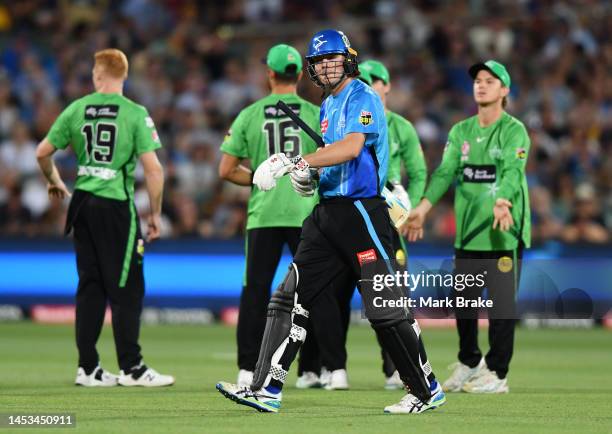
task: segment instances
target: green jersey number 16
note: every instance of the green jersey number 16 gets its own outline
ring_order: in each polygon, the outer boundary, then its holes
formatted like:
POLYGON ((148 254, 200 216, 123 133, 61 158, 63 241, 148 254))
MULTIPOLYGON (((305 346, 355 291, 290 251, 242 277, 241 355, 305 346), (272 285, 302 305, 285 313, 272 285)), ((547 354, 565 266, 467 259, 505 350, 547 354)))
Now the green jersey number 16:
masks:
POLYGON ((300 130, 293 120, 286 119, 269 119, 264 122, 263 126, 263 130, 266 134, 268 146, 268 156, 282 152, 288 157, 293 157, 301 154, 301 143, 300 130))

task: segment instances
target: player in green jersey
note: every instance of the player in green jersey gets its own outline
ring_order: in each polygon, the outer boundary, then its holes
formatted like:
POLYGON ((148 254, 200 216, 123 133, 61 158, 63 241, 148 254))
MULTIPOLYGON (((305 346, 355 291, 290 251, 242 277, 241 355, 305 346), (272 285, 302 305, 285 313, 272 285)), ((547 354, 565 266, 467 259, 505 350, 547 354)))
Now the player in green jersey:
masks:
POLYGON ((67 216, 66 235, 73 229, 79 280, 76 298, 76 339, 79 355, 76 384, 84 386, 165 386, 174 384, 173 376, 160 374, 143 363, 139 343, 140 318, 144 294, 143 260, 144 246, 133 201, 134 193, 134 170, 139 159, 143 166, 151 210, 148 220, 147 240, 151 241, 159 237, 163 181, 163 171, 155 152, 161 145, 153 122, 145 108, 124 97, 121 92, 128 72, 128 62, 125 54, 115 48, 97 52, 92 73, 95 92, 73 102, 62 112, 37 148, 37 158, 42 171, 48 181, 48 195, 62 199, 71 195, 53 163, 52 155, 59 149, 63 150, 71 144, 78 160, 77 180, 67 216), (100 368, 96 345, 103 323, 107 302, 111 306, 113 330, 120 372, 118 377, 100 368))
MULTIPOLYGON (((273 191, 265 192, 253 185, 248 205, 246 247, 246 268, 240 302, 240 311, 237 330, 238 359, 239 371, 237 384, 249 387, 256 366, 266 321, 266 315, 272 281, 282 253, 283 247, 286 243, 293 254, 298 246, 303 220, 310 214, 318 199, 313 189, 306 198, 293 191, 290 178, 285 176, 273 191)), ((316 143, 276 106, 277 100, 282 100, 312 128, 320 134, 319 107, 308 102, 297 95, 297 84, 302 75, 302 58, 295 48, 285 44, 279 44, 270 49, 265 60, 271 94, 242 110, 234 121, 221 146, 222 156, 219 168, 220 177, 236 184, 246 186, 252 186, 252 171, 241 164, 241 160, 250 160, 251 167, 257 167, 272 155, 281 152, 290 157, 316 151, 316 143)), ((316 336, 320 347, 329 348, 331 354, 341 352, 338 343, 325 343, 334 336, 316 330, 308 335, 310 343, 304 347, 307 352, 316 336)), ((310 323, 323 326, 333 320, 334 312, 328 310, 334 301, 330 294, 329 299, 321 302, 321 308, 312 310, 311 316, 323 315, 328 317, 310 323)), ((308 363, 302 366, 310 379, 302 385, 308 387, 308 382, 319 383, 311 371, 317 370, 308 363)), ((342 367, 342 360, 334 361, 339 355, 331 364, 338 364, 342 367)))
MULTIPOLYGON (((390 75, 388 70, 382 62, 374 60, 368 60, 358 65, 361 73, 360 78, 374 89, 380 97, 385 108, 388 132, 389 152, 388 177, 389 189, 404 202, 416 204, 421 198, 424 192, 427 175, 427 166, 417 133, 412 123, 400 115, 387 108, 387 96, 391 90, 390 75), (408 193, 404 188, 401 182, 401 166, 402 162, 408 178, 408 193)), ((386 377, 385 389, 397 389, 402 388, 403 384, 395 367, 389 356, 383 350, 383 371, 386 377)), ((407 256, 407 250, 402 235, 407 233, 408 227, 405 225, 400 228, 400 233, 394 233, 394 248, 397 263, 401 266, 406 266, 407 256)))
MULTIPOLYGON (((422 237, 422 227, 426 214, 441 197, 453 181, 456 181, 455 206, 457 229, 455 244, 455 273, 470 274, 485 273, 489 299, 494 303, 489 310, 489 339, 490 349, 484 359, 478 345, 477 312, 473 309, 455 309, 460 347, 459 360, 452 374, 443 386, 446 391, 465 391, 475 393, 505 393, 509 391, 506 378, 513 351, 516 311, 516 293, 523 247, 530 247, 530 210, 525 169, 530 142, 525 126, 518 120, 504 111, 511 83, 510 76, 503 64, 491 60, 471 66, 469 73, 474 80, 473 90, 478 109, 478 114, 454 125, 450 132, 441 164, 432 176, 423 200, 412 212, 409 219, 410 232, 409 239, 413 240, 422 237)), ((472 291, 463 291, 462 297, 471 299, 481 296, 483 287, 477 287, 472 291)))

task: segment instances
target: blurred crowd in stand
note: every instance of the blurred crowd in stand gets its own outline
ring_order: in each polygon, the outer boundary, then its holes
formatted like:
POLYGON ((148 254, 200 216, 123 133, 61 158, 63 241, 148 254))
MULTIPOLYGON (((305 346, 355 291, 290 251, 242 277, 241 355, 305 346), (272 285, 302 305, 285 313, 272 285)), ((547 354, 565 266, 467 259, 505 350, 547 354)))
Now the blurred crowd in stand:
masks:
MULTIPOLYGON (((244 233, 248 189, 220 181, 216 172, 222 139, 238 111, 268 92, 263 58, 269 46, 283 41, 294 45, 304 54, 310 35, 321 28, 336 27, 346 32, 362 60, 373 58, 383 61, 391 71, 392 89, 388 107, 408 118, 417 128, 430 170, 438 166, 451 124, 476 113, 467 68, 474 62, 493 58, 505 64, 513 79, 508 111, 527 125, 532 145, 527 163, 533 218, 533 236, 536 243, 553 239, 568 242, 607 243, 612 237, 612 14, 609 1, 417 1, 249 0, 216 2, 127 0, 53 1, 26 0, 0 5, 0 236, 61 236, 67 204, 49 200, 36 164, 35 149, 63 108, 71 101, 93 90, 91 82, 92 53, 111 46, 125 51, 131 63, 125 95, 146 106, 154 120, 164 147, 159 153, 167 176, 163 215, 163 237, 232 238, 244 233)), ((450 240, 456 231, 450 193, 430 218, 426 239, 450 240)), ((56 163, 71 187, 75 183, 76 161, 71 152, 57 152, 56 163)), ((149 202, 139 173, 135 201, 142 218, 146 217, 149 202)), ((320 104, 321 92, 304 77, 298 91, 310 101, 320 104)))

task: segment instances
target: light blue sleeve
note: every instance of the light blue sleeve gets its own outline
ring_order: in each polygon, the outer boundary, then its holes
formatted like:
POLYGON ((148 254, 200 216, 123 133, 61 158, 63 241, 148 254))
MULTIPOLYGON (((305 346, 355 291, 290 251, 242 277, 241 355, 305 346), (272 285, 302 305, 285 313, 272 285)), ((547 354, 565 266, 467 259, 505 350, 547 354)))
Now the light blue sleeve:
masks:
POLYGON ((365 91, 356 93, 354 96, 349 97, 347 114, 346 119, 346 123, 345 134, 354 133, 362 133, 366 135, 366 147, 377 141, 380 128, 379 123, 385 123, 386 121, 384 114, 381 109, 381 103, 375 99, 380 98, 372 92, 365 91))

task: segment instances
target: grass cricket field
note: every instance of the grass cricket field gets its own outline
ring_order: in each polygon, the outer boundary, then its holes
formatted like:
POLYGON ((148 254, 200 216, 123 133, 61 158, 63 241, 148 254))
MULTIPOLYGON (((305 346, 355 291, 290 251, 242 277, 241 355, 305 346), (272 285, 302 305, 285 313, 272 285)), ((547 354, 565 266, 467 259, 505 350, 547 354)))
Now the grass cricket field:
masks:
MULTIPOLYGON (((295 390, 295 363, 284 391, 283 407, 280 414, 263 414, 225 399, 214 388, 218 380, 235 381, 237 370, 235 362, 235 328, 220 326, 143 326, 141 340, 146 363, 160 372, 174 375, 177 380, 173 387, 158 389, 128 388, 83 388, 72 385, 77 371, 73 327, 42 325, 23 322, 0 324, 0 413, 50 413, 67 412, 76 414, 76 428, 55 429, 51 432, 86 433, 264 433, 268 434, 365 432, 372 433, 553 433, 612 433, 612 332, 603 330, 518 330, 514 357, 509 378, 510 394, 495 396, 479 396, 464 394, 449 394, 446 406, 422 415, 383 415, 383 406, 399 401, 402 391, 384 391, 379 352, 373 332, 367 326, 352 326, 348 337, 350 391, 295 390)), ((424 338, 434 370, 442 381, 448 374, 447 365, 455 361, 457 346, 455 330, 425 330, 424 338)), ((118 372, 110 327, 105 326, 98 346, 103 366, 114 373, 118 372)), ((46 429, 26 429, 17 432, 50 432, 46 429)), ((481 342, 486 349, 486 330, 481 330, 481 342)), ((0 433, 17 431, 0 427, 0 433)))

